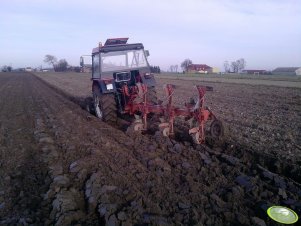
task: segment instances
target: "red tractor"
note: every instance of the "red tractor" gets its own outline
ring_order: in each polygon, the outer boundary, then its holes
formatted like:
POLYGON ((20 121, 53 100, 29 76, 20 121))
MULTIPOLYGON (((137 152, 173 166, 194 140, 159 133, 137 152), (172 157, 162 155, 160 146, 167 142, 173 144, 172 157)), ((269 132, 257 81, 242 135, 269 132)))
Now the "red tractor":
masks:
POLYGON ((172 102, 172 98, 174 90, 174 86, 169 84, 165 86, 167 98, 167 104, 158 103, 155 87, 156 83, 147 60, 148 52, 144 50, 144 46, 140 43, 132 44, 127 44, 128 38, 116 38, 107 40, 103 46, 100 42, 98 47, 93 49, 92 54, 92 87, 94 111, 96 116, 106 122, 115 123, 118 117, 129 116, 135 116, 132 127, 136 131, 148 130, 148 120, 152 114, 158 115, 161 121, 159 127, 165 136, 172 136, 174 133, 174 123, 175 117, 184 116, 186 120, 191 119, 193 125, 189 131, 196 143, 204 143, 205 139, 205 124, 208 120, 212 121, 210 128, 211 137, 219 138, 223 133, 223 128, 221 123, 209 109, 204 106, 204 99, 206 91, 212 90, 212 87, 196 86, 198 93, 198 101, 195 103, 186 104, 184 108, 175 107, 172 102))

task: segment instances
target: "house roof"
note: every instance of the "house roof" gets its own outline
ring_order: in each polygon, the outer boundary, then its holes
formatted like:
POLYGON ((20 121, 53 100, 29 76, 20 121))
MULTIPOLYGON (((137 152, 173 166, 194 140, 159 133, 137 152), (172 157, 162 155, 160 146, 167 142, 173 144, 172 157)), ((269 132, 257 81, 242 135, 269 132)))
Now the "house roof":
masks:
POLYGON ((279 67, 275 69, 274 68, 273 72, 294 72, 301 67, 279 67))
POLYGON ((213 68, 205 64, 190 64, 189 66, 188 64, 188 69, 193 70, 206 70, 211 69, 213 68))

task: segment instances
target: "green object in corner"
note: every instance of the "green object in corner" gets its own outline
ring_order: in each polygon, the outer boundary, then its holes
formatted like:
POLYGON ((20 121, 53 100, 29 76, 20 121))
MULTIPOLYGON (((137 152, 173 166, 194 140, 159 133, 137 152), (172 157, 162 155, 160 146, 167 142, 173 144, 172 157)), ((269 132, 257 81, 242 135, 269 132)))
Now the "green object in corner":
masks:
POLYGON ((293 224, 297 222, 298 220, 298 215, 292 210, 286 207, 280 206, 273 206, 269 208, 268 207, 267 213, 270 218, 277 222, 284 224, 293 224))

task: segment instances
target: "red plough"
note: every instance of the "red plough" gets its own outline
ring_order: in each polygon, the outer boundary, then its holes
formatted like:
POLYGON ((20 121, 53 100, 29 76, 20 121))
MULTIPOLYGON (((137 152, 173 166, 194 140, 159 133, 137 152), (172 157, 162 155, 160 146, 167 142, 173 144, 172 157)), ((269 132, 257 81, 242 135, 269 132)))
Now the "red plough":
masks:
POLYGON ((161 118, 161 122, 159 125, 160 130, 162 131, 164 136, 174 136, 174 122, 176 117, 185 117, 185 120, 191 120, 192 124, 189 133, 192 137, 195 143, 200 144, 204 143, 205 141, 206 122, 211 121, 210 130, 210 135, 214 138, 220 138, 223 134, 223 127, 221 122, 216 117, 209 108, 204 106, 205 100, 205 95, 206 91, 213 91, 212 87, 196 85, 196 88, 198 92, 198 99, 196 103, 194 102, 185 104, 185 108, 180 108, 173 105, 173 95, 175 86, 170 84, 165 85, 165 89, 167 98, 167 105, 159 104, 155 105, 148 102, 147 97, 147 86, 143 84, 132 87, 130 91, 128 86, 123 86, 121 91, 125 97, 128 97, 127 104, 125 107, 125 113, 132 115, 136 115, 136 119, 133 126, 134 130, 137 131, 147 130, 148 126, 147 121, 149 113, 158 114, 161 118), (141 101, 137 101, 140 97, 141 101), (136 114, 140 113, 140 117, 136 114))

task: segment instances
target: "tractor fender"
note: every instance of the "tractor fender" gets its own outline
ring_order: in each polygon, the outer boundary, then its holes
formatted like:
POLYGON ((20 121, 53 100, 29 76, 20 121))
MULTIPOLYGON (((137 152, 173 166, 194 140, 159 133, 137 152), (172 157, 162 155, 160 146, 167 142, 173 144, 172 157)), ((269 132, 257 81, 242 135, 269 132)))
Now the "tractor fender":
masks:
POLYGON ((116 91, 116 86, 114 80, 93 80, 92 89, 92 93, 94 88, 95 89, 96 86, 100 91, 100 92, 104 94, 111 93, 115 93, 116 91))

